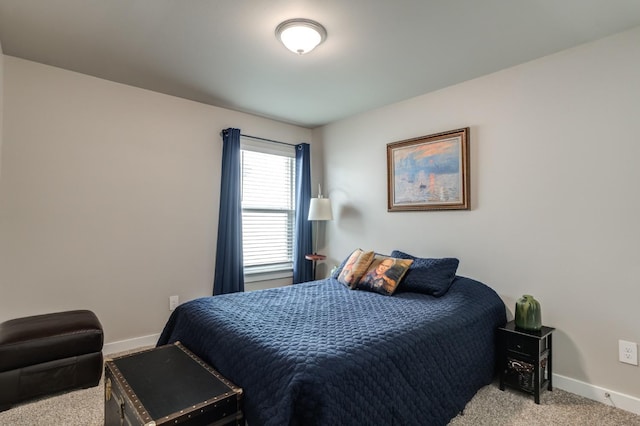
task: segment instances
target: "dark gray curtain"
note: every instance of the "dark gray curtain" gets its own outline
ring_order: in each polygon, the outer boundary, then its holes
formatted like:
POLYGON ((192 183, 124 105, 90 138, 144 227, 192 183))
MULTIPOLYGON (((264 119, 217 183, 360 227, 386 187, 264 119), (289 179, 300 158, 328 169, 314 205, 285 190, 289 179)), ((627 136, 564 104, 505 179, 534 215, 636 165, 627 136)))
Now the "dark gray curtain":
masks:
POLYGON ((296 163, 295 167, 296 179, 296 208, 294 240, 293 284, 310 281, 313 279, 312 262, 305 259, 305 255, 312 253, 312 225, 308 218, 309 208, 311 196, 310 167, 310 149, 309 144, 304 143, 296 146, 296 163))
POLYGON ((219 217, 214 284, 213 295, 244 291, 243 253, 242 246, 242 218, 241 195, 241 166, 240 129, 230 128, 222 131, 223 146, 219 217))

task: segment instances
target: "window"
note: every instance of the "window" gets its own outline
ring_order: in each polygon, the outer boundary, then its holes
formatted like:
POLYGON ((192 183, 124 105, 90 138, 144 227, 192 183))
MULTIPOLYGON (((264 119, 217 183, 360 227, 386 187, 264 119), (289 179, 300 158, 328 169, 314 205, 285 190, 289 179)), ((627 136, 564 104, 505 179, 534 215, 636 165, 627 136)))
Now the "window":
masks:
POLYGON ((290 146, 256 142, 243 139, 241 152, 243 249, 244 271, 246 275, 285 271, 289 272, 293 266, 293 242, 295 215, 295 146, 290 146))

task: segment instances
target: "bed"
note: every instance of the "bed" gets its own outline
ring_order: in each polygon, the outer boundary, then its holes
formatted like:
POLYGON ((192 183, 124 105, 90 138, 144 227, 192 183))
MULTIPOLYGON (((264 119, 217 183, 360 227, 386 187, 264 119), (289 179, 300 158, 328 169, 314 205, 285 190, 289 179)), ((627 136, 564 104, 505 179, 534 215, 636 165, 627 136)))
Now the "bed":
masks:
POLYGON ((495 292, 484 284, 468 278, 456 276, 447 292, 441 297, 411 292, 399 292, 390 297, 370 292, 349 289, 333 278, 279 288, 201 298, 180 305, 170 316, 157 345, 179 341, 244 390, 245 415, 249 425, 358 425, 367 424, 402 425, 445 425, 462 410, 478 389, 492 382, 495 366, 495 329, 506 322, 504 304, 495 292))

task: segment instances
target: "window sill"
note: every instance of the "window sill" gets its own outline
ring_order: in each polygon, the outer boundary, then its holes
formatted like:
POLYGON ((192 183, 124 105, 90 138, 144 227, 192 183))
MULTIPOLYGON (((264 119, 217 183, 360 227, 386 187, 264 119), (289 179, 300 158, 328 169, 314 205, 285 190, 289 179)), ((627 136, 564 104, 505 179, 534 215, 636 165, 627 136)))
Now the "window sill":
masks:
POLYGON ((257 272, 253 272, 249 273, 245 272, 244 281, 246 283, 250 283, 264 281, 286 279, 292 279, 292 270, 279 270, 281 271, 257 272))

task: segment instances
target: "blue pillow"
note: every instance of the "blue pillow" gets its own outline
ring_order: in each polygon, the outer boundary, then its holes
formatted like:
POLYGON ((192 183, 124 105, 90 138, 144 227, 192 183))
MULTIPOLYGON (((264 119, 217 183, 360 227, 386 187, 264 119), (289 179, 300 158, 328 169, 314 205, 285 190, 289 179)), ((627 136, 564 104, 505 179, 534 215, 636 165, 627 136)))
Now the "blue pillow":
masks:
POLYGON ((457 268, 459 264, 459 260, 455 258, 419 258, 397 250, 394 250, 390 256, 403 259, 413 259, 414 261, 407 272, 399 286, 398 291, 403 291, 423 293, 432 295, 436 297, 440 297, 448 291, 456 275, 457 268))

